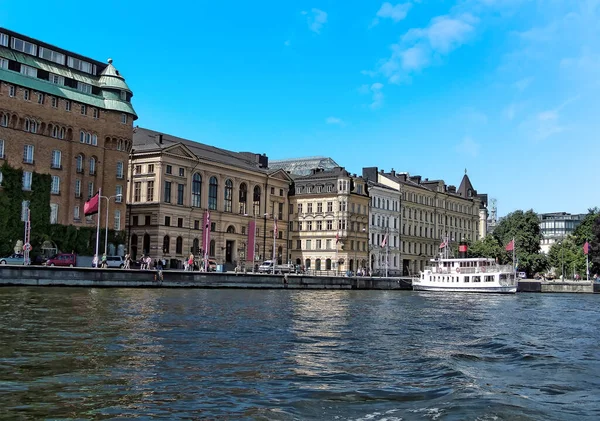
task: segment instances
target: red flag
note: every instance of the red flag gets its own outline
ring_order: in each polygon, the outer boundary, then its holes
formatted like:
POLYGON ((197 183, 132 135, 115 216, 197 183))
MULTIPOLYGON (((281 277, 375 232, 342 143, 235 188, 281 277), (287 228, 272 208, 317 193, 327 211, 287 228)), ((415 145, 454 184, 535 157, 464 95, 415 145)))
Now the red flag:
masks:
POLYGON ((387 244, 387 234, 386 234, 383 239, 382 244, 381 242, 381 247, 385 247, 387 244))
POLYGON ((335 236, 336 240, 336 244, 338 244, 339 240, 339 233, 336 233, 336 238, 335 236))
POLYGON ((97 192, 94 196, 84 203, 84 215, 87 216, 91 215, 96 214, 98 213, 99 199, 99 192, 97 192))
POLYGON ((441 249, 445 248, 447 246, 447 242, 445 241, 441 243, 439 247, 441 249))
POLYGON ((586 241, 583 247, 584 255, 588 255, 589 251, 589 243, 586 241))
POLYGON ((278 232, 277 219, 277 217, 275 217, 274 220, 274 236, 276 237, 278 232))
POLYGON ((514 239, 512 240, 507 244, 505 248, 507 252, 508 251, 512 251, 514 248, 514 239))

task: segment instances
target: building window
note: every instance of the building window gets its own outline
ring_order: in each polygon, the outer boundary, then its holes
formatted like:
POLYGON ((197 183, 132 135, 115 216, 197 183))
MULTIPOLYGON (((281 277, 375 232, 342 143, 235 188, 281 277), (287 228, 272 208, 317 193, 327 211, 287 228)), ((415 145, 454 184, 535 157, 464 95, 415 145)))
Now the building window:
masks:
POLYGON ((121 229, 121 212, 120 210, 116 210, 114 216, 114 230, 116 231, 120 231, 121 229))
POLYGON ((170 226, 170 222, 171 220, 170 216, 165 216, 164 223, 165 226, 170 226))
POLYGON ((31 190, 32 177, 32 173, 28 171, 24 171, 23 173, 22 180, 22 189, 25 190, 31 190))
POLYGON ((123 113, 121 115, 121 123, 123 124, 127 124, 127 114, 123 113))
POLYGON ((91 157, 89 161, 89 174, 91 175, 95 175, 96 173, 96 159, 93 157, 91 157))
POLYGON ((183 218, 178 218, 177 223, 177 227, 182 228, 183 228, 183 218))
POLYGON ((51 105, 53 108, 57 108, 58 104, 58 99, 55 97, 51 97, 51 105))
POLYGON ((185 172, 184 168, 179 168, 179 175, 180 177, 184 177, 185 176, 185 172))
POLYGON ((164 196, 164 202, 169 203, 171 203, 171 182, 166 181, 165 183, 164 196))
POLYGON ((32 145, 25 145, 24 148, 23 157, 23 161, 24 163, 33 164, 34 160, 34 146, 32 145))
POLYGON ((0 159, 4 159, 5 158, 4 151, 4 140, 0 139, 0 159))
POLYGON ((39 57, 43 58, 50 61, 63 65, 65 65, 65 55, 61 53, 48 49, 49 48, 40 47, 39 50, 39 57))
POLYGON ((134 196, 133 201, 135 202, 139 202, 141 199, 141 182, 135 182, 134 185, 134 196))
POLYGON ((44 94, 42 93, 37 93, 38 101, 37 99, 38 104, 42 104, 43 106, 44 100, 44 94))
POLYGON ((89 199, 93 196, 95 192, 94 191, 94 182, 88 182, 88 199, 89 199))
POLYGON ((148 164, 148 165, 147 169, 148 168, 147 172, 151 174, 155 173, 154 172, 154 164, 148 164))
POLYGON ((93 113, 93 117, 94 119, 98 119, 99 113, 98 109, 96 108, 94 108, 92 109, 93 113))
POLYGON ((1 113, 0 116, 0 126, 4 127, 8 127, 9 115, 5 113, 1 113))
POLYGON ((91 74, 96 74, 96 66, 91 64, 91 63, 78 59, 72 57, 68 57, 67 64, 69 67, 91 74))
POLYGON ((202 179, 200 174, 198 173, 194 173, 192 180, 192 207, 201 207, 201 185, 202 179))
POLYGON ((61 169, 61 155, 62 155, 60 150, 53 150, 52 153, 52 157, 51 168, 56 169, 61 169))
POLYGON ((179 205, 183 205, 184 203, 184 184, 178 184, 177 197, 177 204, 179 205))
POLYGON ((225 183, 224 198, 224 211, 227 212, 232 212, 232 204, 233 188, 233 184, 231 180, 227 179, 225 183))
POLYGON ((64 86, 64 77, 62 76, 50 73, 49 76, 49 81, 50 83, 62 86, 64 86))
POLYGON ((18 51, 19 51, 35 56, 37 55, 37 45, 20 39, 15 37, 12 37, 12 48, 18 51))
MULTIPOLYGON (((77 84, 77 90, 87 94, 91 94, 92 92, 92 85, 78 81, 77 84)), ((82 106, 82 114, 86 114, 83 111, 83 107, 85 106, 82 106)))
POLYGON ((170 165, 166 165, 166 174, 172 174, 172 166, 170 165))
POLYGON ((69 112, 70 110, 71 112, 71 102, 68 100, 66 100, 65 103, 65 110, 69 112))
POLYGON ((51 190, 51 194, 59 194, 60 192, 60 177, 56 176, 52 176, 51 190))
POLYGON ((154 191, 154 181, 148 181, 147 184, 147 194, 146 201, 151 202, 153 201, 154 191))
POLYGON ((73 217, 75 221, 79 221, 80 219, 80 208, 79 206, 75 206, 74 208, 73 217))
POLYGON ((261 190, 259 186, 255 186, 253 192, 253 213, 254 215, 258 215, 260 211, 261 190))
POLYGON ((32 77, 37 78, 37 68, 32 67, 22 64, 21 63, 20 72, 21 74, 32 77))
POLYGON ((9 97, 14 97, 16 92, 15 87, 14 85, 10 85, 9 88, 9 97))
POLYGON ((50 203, 50 223, 53 224, 57 224, 58 222, 58 209, 59 205, 57 204, 52 203, 51 205, 50 203))
POLYGON ((217 208, 217 197, 218 185, 217 178, 213 176, 213 177, 210 178, 209 183, 209 198, 208 206, 210 210, 216 210, 217 208))
POLYGON ((28 132, 35 133, 37 132, 37 125, 38 127, 37 121, 36 121, 32 119, 26 118, 24 124, 24 130, 28 132))
POLYGON ((83 165, 84 159, 83 155, 79 154, 76 158, 76 172, 79 173, 83 173, 84 170, 83 165))
POLYGON ((76 179, 75 182, 75 197, 77 198, 81 197, 81 181, 80 179, 76 179))
POLYGON ((169 254, 170 239, 168 235, 165 235, 163 239, 163 253, 168 254, 169 254))
POLYGON ((8 42, 9 38, 7 34, 1 33, 0 34, 0 45, 4 46, 8 46, 8 42))
POLYGON ((118 161, 116 167, 116 175, 117 179, 123 179, 124 177, 124 164, 122 161, 118 161))
POLYGON ((123 186, 121 185, 116 185, 115 189, 115 193, 116 197, 115 198, 115 203, 122 203, 123 199, 123 186))
POLYGON ((8 69, 8 60, 3 58, 0 58, 0 69, 8 69))
POLYGON ((30 90, 28 89, 24 89, 23 93, 24 99, 24 100, 29 101, 30 99, 30 90))

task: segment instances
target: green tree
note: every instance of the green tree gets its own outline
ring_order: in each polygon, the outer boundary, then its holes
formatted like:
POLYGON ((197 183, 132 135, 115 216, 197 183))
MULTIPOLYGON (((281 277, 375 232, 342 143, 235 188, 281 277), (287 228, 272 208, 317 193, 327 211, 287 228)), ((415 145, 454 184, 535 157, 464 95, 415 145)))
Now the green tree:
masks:
POLYGON ((505 251, 505 247, 514 239, 516 259, 518 263, 518 267, 520 271, 524 271, 530 275, 545 271, 548 264, 546 257, 540 253, 540 246, 541 234, 539 224, 539 216, 532 210, 525 211, 519 210, 509 214, 500 220, 497 226, 494 230, 493 235, 504 250, 500 257, 500 261, 505 264, 512 263, 512 251, 505 251))
POLYGON ((474 242, 471 244, 468 250, 468 257, 482 257, 498 259, 499 260, 503 255, 503 249, 499 242, 497 238, 492 235, 489 235, 484 238, 474 242))
POLYGON ((575 244, 583 246, 584 243, 591 240, 593 236, 593 227, 596 220, 600 215, 600 209, 597 207, 588 209, 588 212, 581 223, 579 224, 572 234, 575 244))
POLYGON ((565 276, 565 279, 572 279, 574 273, 578 274, 583 278, 585 278, 586 268, 586 262, 582 247, 576 243, 576 238, 573 236, 569 236, 563 240, 553 244, 548 254, 549 265, 556 276, 565 276))
POLYGON ((590 267, 590 277, 596 274, 600 274, 600 215, 597 215, 593 222, 591 235, 589 243, 590 245, 589 255, 590 267))

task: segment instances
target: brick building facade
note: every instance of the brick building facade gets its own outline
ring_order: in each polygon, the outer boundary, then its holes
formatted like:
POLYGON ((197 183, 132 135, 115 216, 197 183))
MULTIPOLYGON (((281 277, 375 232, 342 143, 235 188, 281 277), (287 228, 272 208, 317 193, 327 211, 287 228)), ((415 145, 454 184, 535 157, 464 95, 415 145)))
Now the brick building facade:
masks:
MULTIPOLYGON (((131 103, 132 92, 110 60, 105 64, 5 29, 0 27, 0 166, 7 162, 11 167, 24 169, 23 189, 29 189, 28 181, 32 172, 52 175, 51 222, 66 225, 95 225, 95 218, 84 218, 83 211, 85 201, 101 187, 103 196, 122 196, 111 199, 108 227, 117 230, 125 229, 126 172, 133 133, 133 122, 137 117, 131 103)), ((102 211, 103 221, 106 214, 102 211)))

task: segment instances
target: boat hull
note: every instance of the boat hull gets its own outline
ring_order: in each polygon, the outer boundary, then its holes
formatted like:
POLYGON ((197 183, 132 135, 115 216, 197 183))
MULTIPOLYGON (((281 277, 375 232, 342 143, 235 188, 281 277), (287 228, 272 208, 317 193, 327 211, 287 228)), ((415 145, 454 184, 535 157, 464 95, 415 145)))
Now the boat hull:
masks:
POLYGON ((513 285, 505 286, 498 286, 500 285, 483 287, 461 286, 450 286, 430 285, 426 285, 415 283, 412 284, 413 290, 418 291, 443 292, 457 292, 480 293, 490 293, 513 294, 517 292, 517 286, 513 285))

